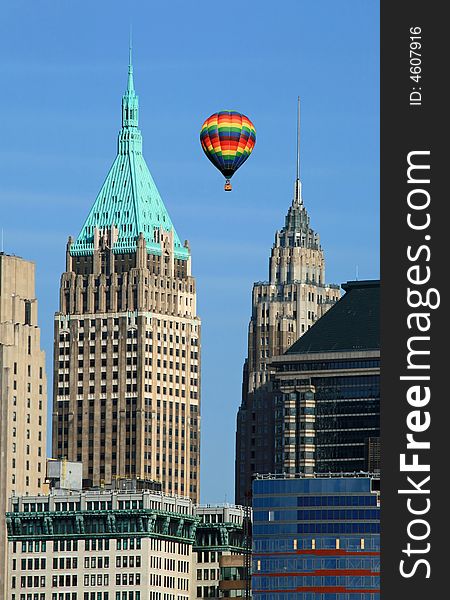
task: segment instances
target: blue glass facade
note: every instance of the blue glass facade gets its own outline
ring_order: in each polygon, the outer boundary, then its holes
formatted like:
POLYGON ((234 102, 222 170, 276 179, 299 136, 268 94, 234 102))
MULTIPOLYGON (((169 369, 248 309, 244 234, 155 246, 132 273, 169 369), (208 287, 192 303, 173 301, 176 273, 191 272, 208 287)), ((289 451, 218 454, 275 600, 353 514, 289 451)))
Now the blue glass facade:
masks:
POLYGON ((379 600, 380 543, 379 534, 379 504, 378 481, 369 477, 331 477, 323 478, 256 479, 253 484, 253 539, 252 584, 253 597, 260 600, 379 600))

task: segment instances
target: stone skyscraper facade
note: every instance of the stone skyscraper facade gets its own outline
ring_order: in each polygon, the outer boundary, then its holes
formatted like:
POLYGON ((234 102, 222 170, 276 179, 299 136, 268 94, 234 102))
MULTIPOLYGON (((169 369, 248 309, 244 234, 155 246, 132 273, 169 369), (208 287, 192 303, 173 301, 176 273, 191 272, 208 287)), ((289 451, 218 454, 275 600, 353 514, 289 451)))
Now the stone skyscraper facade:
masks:
POLYGON ((196 502, 199 497, 200 394, 200 320, 196 313, 196 283, 191 274, 191 256, 188 243, 181 243, 143 157, 141 132, 138 127, 138 98, 134 89, 131 55, 127 88, 122 100, 122 127, 119 134, 117 156, 77 239, 69 239, 66 255, 66 270, 61 277, 60 308, 55 317, 53 447, 53 456, 83 462, 84 486, 98 486, 120 476, 162 481, 162 491, 191 497, 196 502))
POLYGON ((297 149, 297 175, 294 188, 294 196, 285 219, 285 226, 276 233, 269 261, 269 281, 254 283, 252 295, 252 311, 248 334, 248 357, 244 365, 242 400, 237 419, 235 482, 236 503, 246 503, 246 494, 250 494, 252 474, 274 472, 274 400, 267 366, 271 358, 282 354, 340 298, 340 286, 325 284, 325 259, 323 250, 320 245, 319 236, 310 226, 310 219, 303 201, 299 169, 299 143, 297 149))
POLYGON ((38 326, 38 310, 35 292, 35 264, 18 257, 0 253, 0 598, 4 598, 6 565, 5 514, 10 496, 42 494, 45 475, 47 396, 45 366, 45 355, 40 346, 40 330, 38 326))

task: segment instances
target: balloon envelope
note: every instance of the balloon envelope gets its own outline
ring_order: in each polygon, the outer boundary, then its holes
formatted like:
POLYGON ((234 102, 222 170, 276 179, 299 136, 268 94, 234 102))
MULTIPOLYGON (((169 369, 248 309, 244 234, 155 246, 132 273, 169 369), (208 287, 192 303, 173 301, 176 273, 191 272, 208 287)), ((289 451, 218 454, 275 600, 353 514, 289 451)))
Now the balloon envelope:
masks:
POLYGON ((204 122, 200 134, 200 139, 203 150, 208 158, 226 179, 230 179, 235 172, 249 157, 255 145, 256 139, 255 127, 248 117, 236 111, 222 111, 213 114, 204 122))

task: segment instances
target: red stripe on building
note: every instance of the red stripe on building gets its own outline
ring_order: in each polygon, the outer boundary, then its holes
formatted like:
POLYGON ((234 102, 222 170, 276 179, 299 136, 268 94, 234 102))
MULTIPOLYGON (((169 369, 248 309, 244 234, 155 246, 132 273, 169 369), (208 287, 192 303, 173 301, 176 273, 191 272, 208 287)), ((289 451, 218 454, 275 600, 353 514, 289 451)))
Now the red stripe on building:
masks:
POLYGON ((291 572, 257 573, 252 573, 252 576, 269 577, 274 577, 289 576, 294 577, 317 576, 379 576, 381 572, 373 572, 367 569, 325 569, 321 570, 319 569, 314 571, 302 572, 291 572))
POLYGON ((280 593, 305 592, 328 593, 335 593, 368 594, 379 594, 381 589, 357 589, 341 587, 323 587, 301 587, 285 589, 269 590, 252 590, 252 594, 255 595, 261 593, 267 594, 268 593, 280 593))

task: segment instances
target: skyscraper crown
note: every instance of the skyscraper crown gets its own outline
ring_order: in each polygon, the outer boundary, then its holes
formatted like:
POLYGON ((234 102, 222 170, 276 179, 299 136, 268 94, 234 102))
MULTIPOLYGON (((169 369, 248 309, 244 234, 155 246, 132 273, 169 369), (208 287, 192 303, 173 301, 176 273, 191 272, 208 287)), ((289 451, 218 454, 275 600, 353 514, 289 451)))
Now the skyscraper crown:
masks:
POLYGON ((311 228, 309 216, 303 202, 302 191, 302 186, 300 178, 300 98, 298 98, 297 111, 297 144, 296 177, 294 187, 294 196, 291 205, 285 218, 285 224, 282 230, 276 232, 274 247, 302 247, 316 250, 320 250, 320 242, 319 235, 311 228))
POLYGON ((98 229, 100 233, 115 227, 117 232, 113 248, 114 253, 130 253, 136 251, 136 241, 141 233, 145 236, 147 251, 151 254, 161 254, 158 232, 161 228, 167 231, 173 231, 175 258, 186 260, 190 257, 188 248, 182 245, 154 181, 142 154, 142 136, 138 127, 139 103, 134 88, 132 59, 130 47, 127 88, 122 98, 122 126, 118 138, 118 154, 77 238, 70 248, 71 255, 78 256, 93 254, 94 248, 94 230, 98 229))

